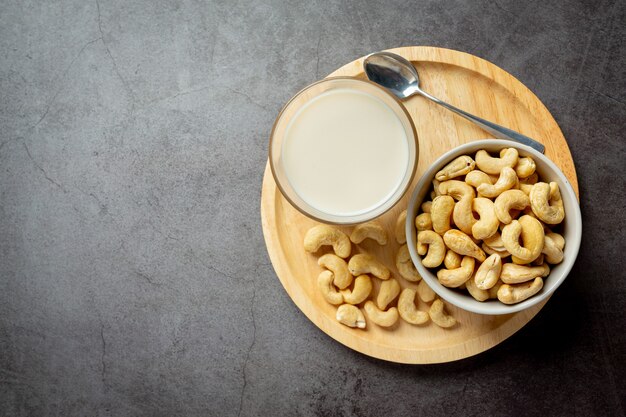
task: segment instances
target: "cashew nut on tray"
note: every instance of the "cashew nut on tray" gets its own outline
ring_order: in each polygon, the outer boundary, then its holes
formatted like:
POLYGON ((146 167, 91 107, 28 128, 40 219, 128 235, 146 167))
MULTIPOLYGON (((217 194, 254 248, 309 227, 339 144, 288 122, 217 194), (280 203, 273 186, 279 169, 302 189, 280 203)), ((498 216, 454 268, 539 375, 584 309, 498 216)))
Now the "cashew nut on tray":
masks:
POLYGON ((386 311, 383 311, 378 308, 373 301, 367 301, 364 306, 367 315, 370 320, 379 326, 384 327, 389 327, 394 325, 397 321, 399 316, 398 310, 395 306, 386 311))
POLYGON ((448 328, 453 326, 457 323, 455 318, 449 315, 445 314, 444 309, 444 303, 440 299, 436 299, 431 306, 429 310, 429 315, 432 321, 437 325, 443 328, 448 328))
POLYGON ((385 280, 389 279, 390 275, 389 269, 383 264, 371 255, 365 254, 356 254, 349 260, 348 267, 351 274, 355 276, 365 274, 370 274, 380 279, 385 280))
POLYGON ((398 302, 398 309, 400 317, 405 321, 410 324, 418 325, 426 323, 430 319, 428 312, 418 310, 415 303, 417 294, 415 290, 406 287, 401 293, 398 302))
POLYGON ((378 308, 382 310, 385 310, 389 303, 393 301, 399 294, 401 290, 400 285, 397 280, 391 278, 391 279, 384 281, 381 283, 376 301, 378 308))
POLYGON ((353 305, 348 304, 344 304, 339 306, 336 313, 336 319, 341 323, 349 327, 364 329, 366 328, 366 321, 364 316, 361 310, 357 307, 353 305))
POLYGON ((355 244, 359 244, 368 238, 374 240, 380 245, 387 245, 387 233, 383 227, 379 224, 374 222, 367 222, 356 226, 350 236, 350 240, 355 244))
POLYGON ((333 254, 325 254, 318 259, 318 265, 327 269, 331 271, 334 275, 334 285, 340 289, 344 289, 349 286, 352 282, 353 277, 350 273, 348 268, 348 264, 341 258, 333 254))
POLYGON ((307 231, 304 240, 304 247, 307 252, 316 252, 322 246, 327 245, 331 245, 336 255, 346 259, 350 255, 351 249, 351 244, 347 235, 338 229, 325 225, 317 225, 307 231))
POLYGON ((329 303, 334 305, 338 305, 343 303, 343 297, 341 293, 339 293, 333 284, 334 275, 331 271, 325 270, 320 273, 318 277, 318 288, 325 299, 329 303))
POLYGON ((370 277, 367 275, 360 275, 354 279, 354 286, 352 290, 348 289, 341 290, 344 302, 355 305, 365 301, 370 294, 372 290, 372 283, 370 277))
POLYGON ((422 279, 411 259, 409 250, 406 244, 399 248, 395 261, 398 271, 402 277, 409 281, 416 282, 422 279))
POLYGON ((395 230, 395 237, 398 244, 402 244, 406 243, 405 223, 406 221, 407 211, 403 210, 398 217, 396 221, 395 230))
POLYGON ((417 289, 417 293, 420 299, 421 300, 428 303, 433 301, 436 297, 436 293, 432 290, 424 280, 422 280, 418 285, 417 289))

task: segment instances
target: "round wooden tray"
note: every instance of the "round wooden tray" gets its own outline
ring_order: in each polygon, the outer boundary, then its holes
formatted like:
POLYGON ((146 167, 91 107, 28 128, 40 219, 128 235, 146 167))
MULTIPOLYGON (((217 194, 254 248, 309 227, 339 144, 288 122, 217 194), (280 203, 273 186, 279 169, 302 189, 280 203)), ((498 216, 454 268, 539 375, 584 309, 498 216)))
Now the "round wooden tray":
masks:
MULTIPOLYGON (((387 330, 369 322, 366 330, 351 329, 337 322, 335 318, 336 308, 323 299, 316 286, 316 279, 321 269, 317 264, 318 254, 313 255, 304 251, 302 244, 304 235, 316 222, 302 215, 285 200, 277 188, 268 166, 265 171, 261 201, 261 212, 263 231, 269 255, 277 275, 290 297, 305 315, 323 331, 336 340, 357 351, 374 357, 395 362, 416 364, 448 362, 477 354, 494 346, 513 334, 534 317, 546 302, 516 314, 497 316, 487 316, 470 313, 445 303, 448 310, 460 323, 452 329, 442 329, 432 323, 424 326, 413 326, 401 321, 393 327, 387 330)), ((568 146, 556 122, 543 104, 529 89, 508 73, 487 61, 466 53, 433 47, 404 47, 390 50, 412 61, 418 70, 423 88, 434 96, 479 116, 516 130, 541 142, 546 146, 546 155, 558 165, 568 178, 574 189, 578 193, 576 173, 568 146)), ((411 191, 421 175, 436 158, 451 148, 470 141, 488 137, 480 128, 421 97, 412 97, 404 103, 415 124, 419 140, 419 162, 414 182, 402 200, 378 220, 392 233, 397 215, 405 209, 411 191)), ((389 267, 405 288, 416 286, 400 278, 395 268, 394 259, 399 246, 390 232, 389 244, 382 247, 371 241, 353 247, 353 253, 362 252, 372 253, 389 267)), ((352 76, 365 79, 360 58, 333 72, 330 76, 352 76)), ((343 226, 343 231, 349 234, 352 228, 343 226)), ((427 308, 421 301, 417 306, 422 310, 427 308)))

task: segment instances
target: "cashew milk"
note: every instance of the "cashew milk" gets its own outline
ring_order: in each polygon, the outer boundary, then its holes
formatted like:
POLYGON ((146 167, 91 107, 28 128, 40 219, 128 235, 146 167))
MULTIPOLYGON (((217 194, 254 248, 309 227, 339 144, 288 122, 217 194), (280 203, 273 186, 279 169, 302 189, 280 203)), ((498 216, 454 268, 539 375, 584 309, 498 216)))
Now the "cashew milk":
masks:
POLYGON ((400 185, 409 165, 409 152, 408 139, 400 119, 383 101, 367 93, 348 89, 335 89, 319 95, 303 106, 293 118, 287 128, 282 149, 282 157, 286 175, 296 193, 312 207, 329 214, 351 216, 367 212, 381 205, 390 198, 400 185))

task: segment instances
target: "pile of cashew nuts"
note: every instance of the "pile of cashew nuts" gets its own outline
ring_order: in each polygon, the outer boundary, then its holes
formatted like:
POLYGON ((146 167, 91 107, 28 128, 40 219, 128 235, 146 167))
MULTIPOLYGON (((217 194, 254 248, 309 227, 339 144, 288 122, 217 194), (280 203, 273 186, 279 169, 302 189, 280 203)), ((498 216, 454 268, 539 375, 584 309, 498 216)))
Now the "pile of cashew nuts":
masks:
POLYGON ((550 272, 550 265, 563 262, 564 237, 554 231, 564 219, 565 212, 558 185, 554 182, 539 182, 535 161, 529 157, 520 157, 516 148, 504 148, 498 157, 494 157, 484 150, 479 150, 473 157, 466 155, 456 158, 435 175, 430 201, 424 202, 415 220, 417 232, 417 251, 425 268, 438 268, 436 275, 441 284, 450 288, 466 289, 472 297, 481 302, 490 299, 496 299, 505 304, 514 304, 532 297, 543 288, 543 280, 550 272))
POLYGON ((324 269, 318 276, 317 283, 320 293, 329 304, 337 305, 336 319, 341 323, 352 328, 365 329, 368 320, 383 328, 389 328, 395 325, 400 318, 413 325, 424 325, 430 320, 441 327, 446 328, 454 326, 457 320, 445 313, 443 303, 421 278, 411 260, 406 241, 404 230, 406 210, 398 218, 395 233, 397 242, 401 245, 396 257, 396 266, 400 276, 410 282, 420 284, 415 288, 402 288, 400 280, 393 277, 389 268, 369 253, 360 253, 352 254, 352 244, 360 245, 365 239, 370 239, 382 246, 387 244, 387 232, 380 224, 373 222, 357 225, 349 236, 337 228, 326 225, 317 225, 308 230, 304 239, 304 250, 313 253, 318 252, 323 245, 332 247, 333 252, 321 255, 318 259, 318 264, 324 269), (433 302, 428 311, 422 311, 417 308, 417 297, 426 303, 433 302), (379 289, 374 297, 374 278, 380 281, 379 289))

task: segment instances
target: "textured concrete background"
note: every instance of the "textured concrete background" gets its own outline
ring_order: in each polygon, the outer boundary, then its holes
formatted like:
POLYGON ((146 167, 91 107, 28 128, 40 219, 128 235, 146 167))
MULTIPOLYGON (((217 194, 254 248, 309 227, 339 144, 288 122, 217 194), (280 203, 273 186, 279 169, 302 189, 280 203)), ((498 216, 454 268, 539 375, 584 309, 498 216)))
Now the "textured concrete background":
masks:
POLYGON ((231 2, 116 0, 0 1, 0 415, 100 416, 437 415, 623 415, 626 404, 626 292, 624 166, 626 159, 626 5, 623 0, 501 1, 346 1, 231 2), (442 366, 401 366, 365 357, 336 343, 311 324, 289 299, 270 266, 260 227, 260 189, 271 125, 280 107, 297 90, 347 62, 372 51, 411 44, 449 47, 482 56, 514 74, 540 97, 555 116, 569 142, 579 175, 585 230, 580 257, 571 276, 534 321, 504 343, 479 356, 442 366))

